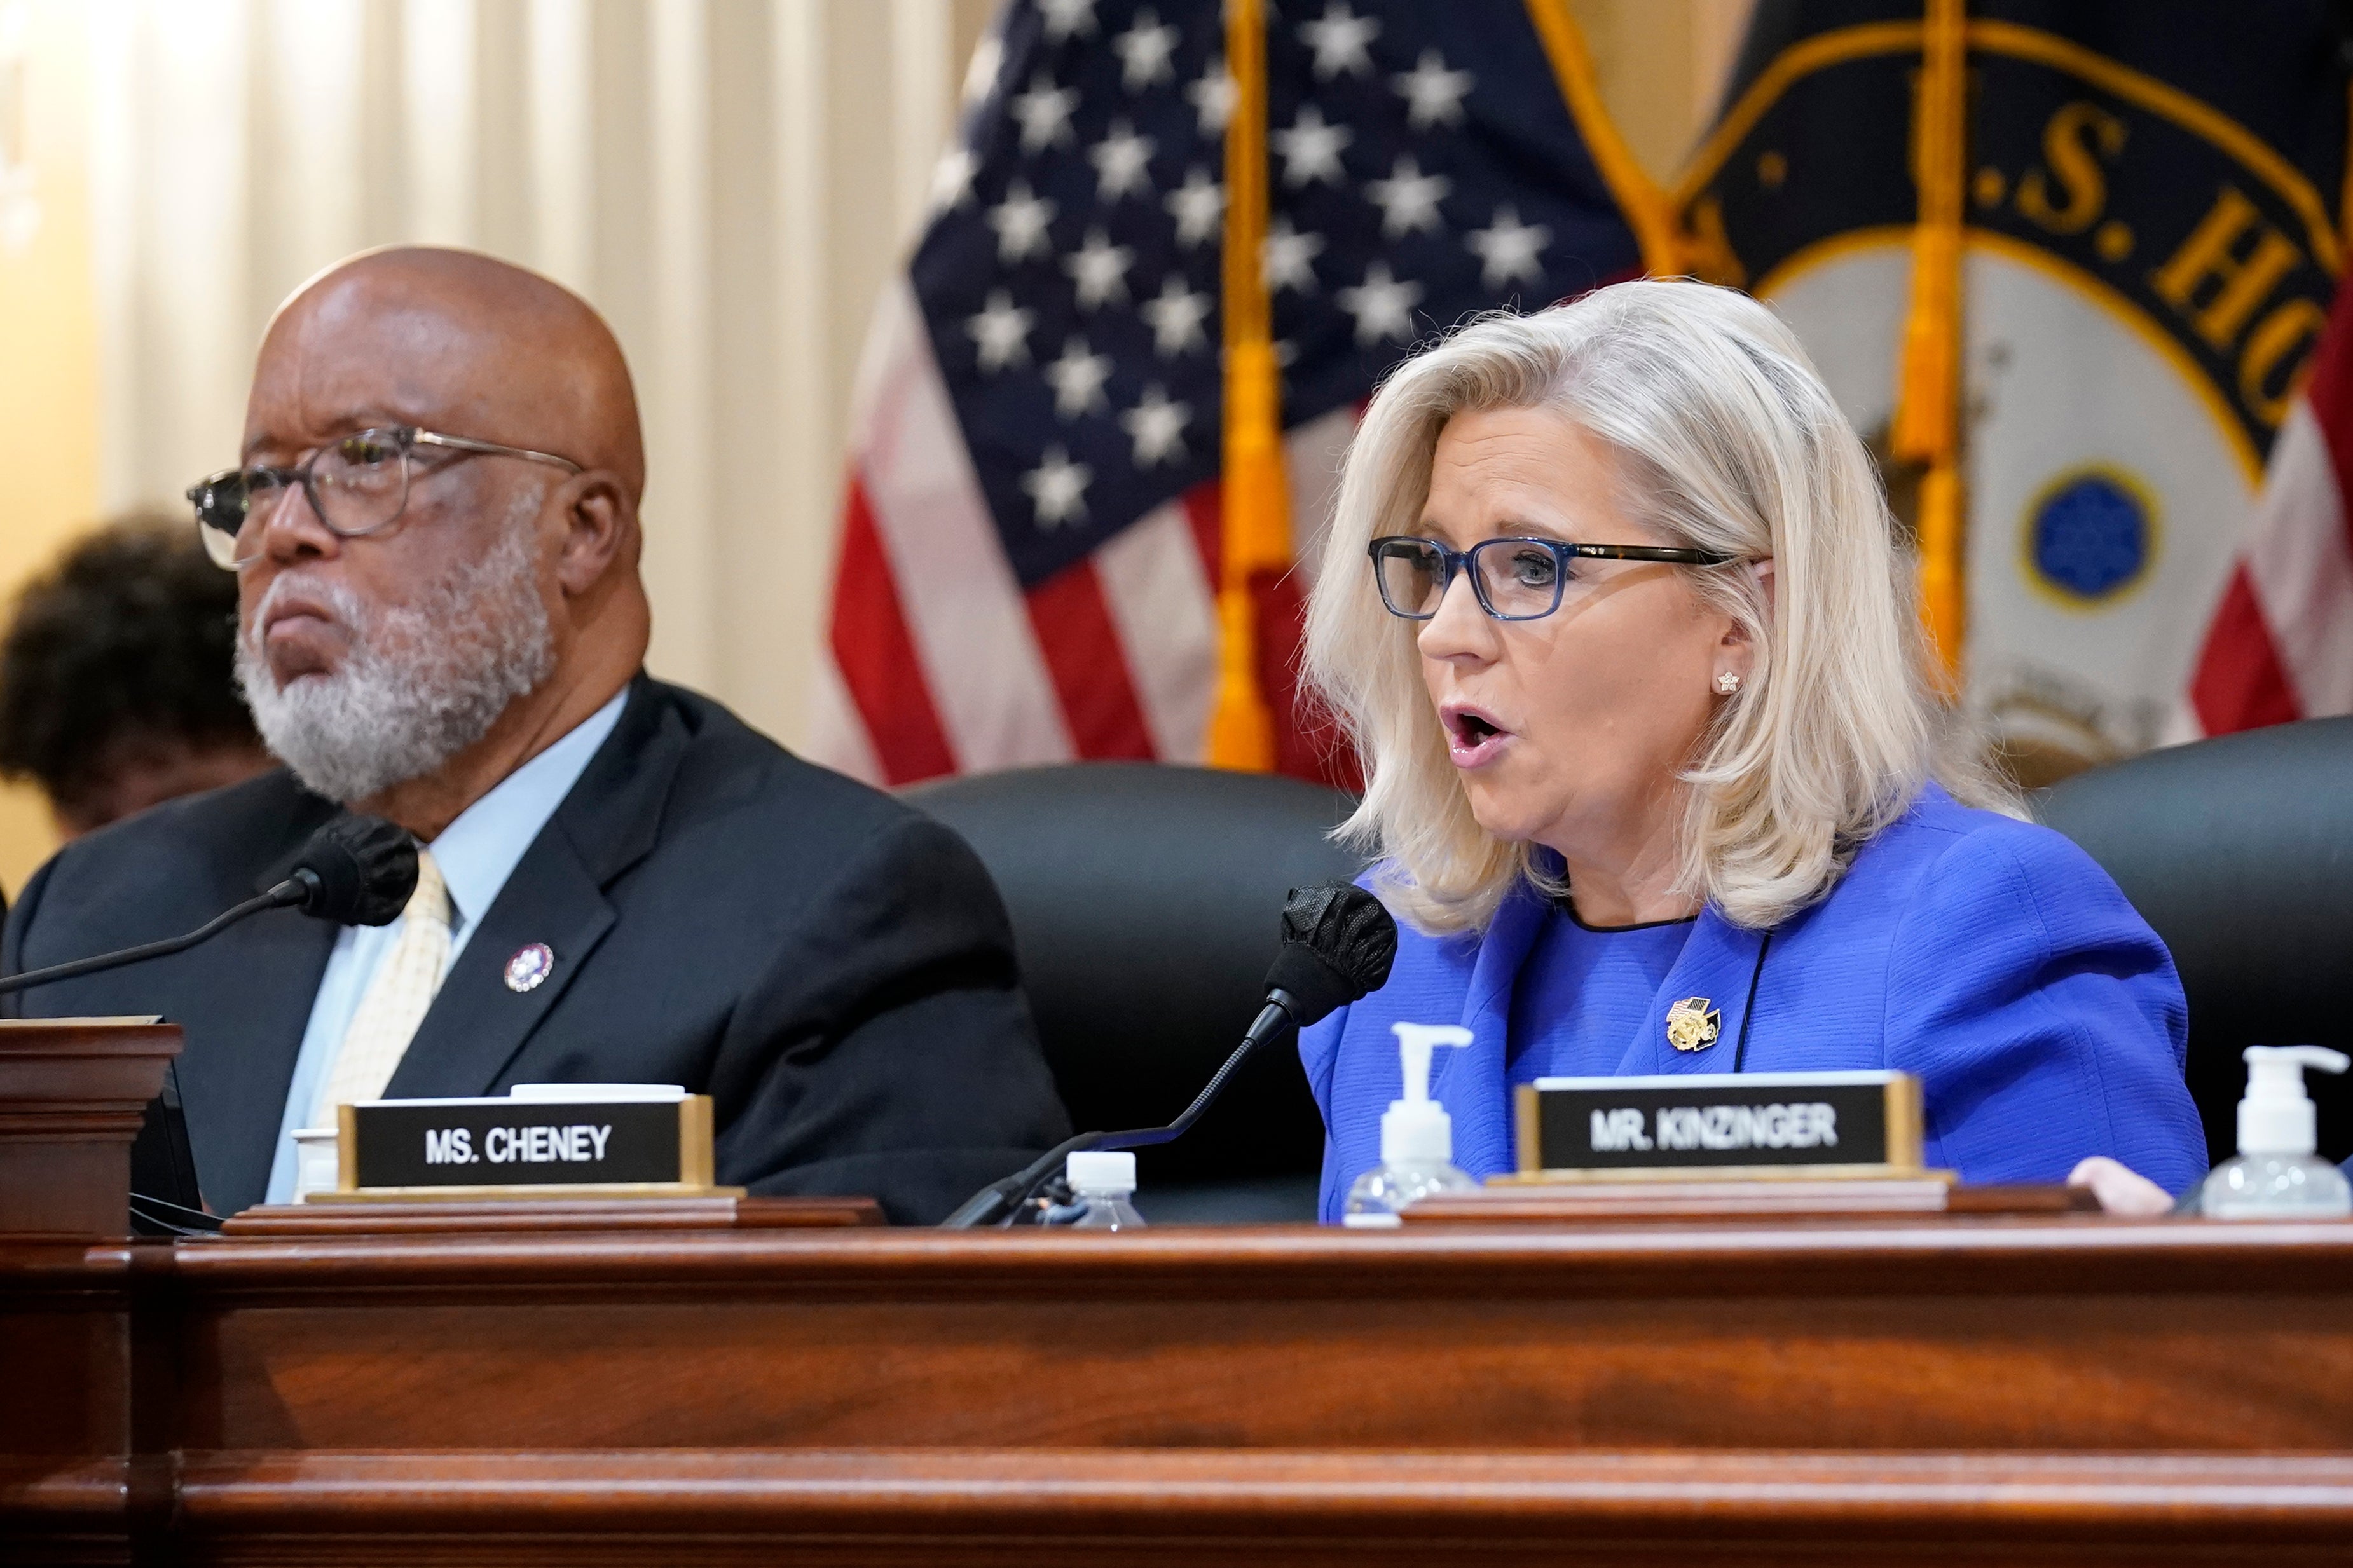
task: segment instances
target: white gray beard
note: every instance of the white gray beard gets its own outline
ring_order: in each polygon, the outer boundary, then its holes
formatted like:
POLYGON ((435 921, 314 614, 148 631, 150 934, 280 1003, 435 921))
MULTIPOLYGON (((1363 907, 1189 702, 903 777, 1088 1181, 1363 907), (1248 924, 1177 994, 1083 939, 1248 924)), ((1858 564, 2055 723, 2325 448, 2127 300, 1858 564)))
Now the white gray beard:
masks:
POLYGON ((237 676, 265 744, 308 788, 333 801, 354 803, 433 772, 484 735, 512 701, 536 689, 554 669, 554 637, 537 584, 527 518, 537 510, 535 499, 480 559, 461 563, 408 604, 371 608, 339 583, 308 584, 351 631, 351 649, 332 675, 303 675, 281 688, 259 647, 269 597, 259 606, 237 649, 237 676))

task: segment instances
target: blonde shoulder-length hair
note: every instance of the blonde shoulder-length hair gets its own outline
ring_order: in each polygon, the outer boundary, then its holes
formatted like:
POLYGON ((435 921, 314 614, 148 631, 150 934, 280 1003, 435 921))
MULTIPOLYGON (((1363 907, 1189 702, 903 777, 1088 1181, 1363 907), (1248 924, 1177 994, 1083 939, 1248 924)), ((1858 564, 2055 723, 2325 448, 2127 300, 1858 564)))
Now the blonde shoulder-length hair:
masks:
POLYGON ((1455 414, 1499 408, 1550 408, 1607 444, 1619 460, 1621 508, 1670 543, 1774 563, 1771 596, 1750 569, 1679 567, 1703 601, 1736 618, 1755 643, 1754 670, 1702 737, 1685 773, 1680 885, 1743 926, 1771 927, 1830 891, 1861 844, 1905 809, 1932 776, 1966 802, 2015 811, 2014 798, 1936 689, 1905 552, 1898 548, 1874 465, 1790 331, 1763 304, 1731 290, 1684 280, 1639 280, 1602 289, 1553 310, 1483 317, 1397 368, 1379 388, 1350 447, 1308 617, 1304 673, 1358 750, 1367 787, 1342 837, 1383 859, 1379 890, 1397 911, 1432 934, 1482 931, 1516 884, 1559 890, 1529 844, 1498 840, 1475 822, 1422 679, 1412 623, 1391 616, 1379 601, 1366 554, 1373 538, 1419 532, 1439 432, 1455 414))

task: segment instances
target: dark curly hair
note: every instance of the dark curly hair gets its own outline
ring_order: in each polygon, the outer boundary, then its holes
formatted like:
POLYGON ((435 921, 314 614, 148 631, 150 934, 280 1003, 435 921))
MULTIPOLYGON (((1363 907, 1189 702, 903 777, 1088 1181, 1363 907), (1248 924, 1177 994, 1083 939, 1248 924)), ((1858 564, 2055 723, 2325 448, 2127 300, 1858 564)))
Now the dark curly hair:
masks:
POLYGON ((237 605, 237 579, 211 563, 189 524, 143 513, 124 519, 82 538, 24 588, 0 647, 0 775, 37 781, 53 801, 70 807, 99 786, 110 758, 124 742, 182 742, 195 748, 259 744, 233 674, 237 605))

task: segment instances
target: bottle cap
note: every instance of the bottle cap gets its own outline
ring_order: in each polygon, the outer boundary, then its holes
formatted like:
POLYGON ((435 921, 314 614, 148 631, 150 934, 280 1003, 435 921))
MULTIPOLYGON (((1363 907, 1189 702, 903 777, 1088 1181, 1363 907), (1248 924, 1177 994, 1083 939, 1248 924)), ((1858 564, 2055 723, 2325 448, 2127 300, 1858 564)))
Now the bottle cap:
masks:
POLYGON ((2341 1074, 2352 1064, 2344 1054, 2325 1047, 2308 1045, 2287 1047, 2250 1047, 2242 1053, 2250 1069, 2246 1092, 2237 1108, 2238 1149, 2241 1154, 2312 1155, 2316 1148, 2316 1113, 2304 1084, 2303 1070, 2307 1067, 2341 1074))
POLYGON ((1131 1194, 1136 1189, 1136 1165, 1134 1152, 1122 1151, 1083 1151, 1071 1152, 1066 1160, 1066 1180, 1074 1190, 1131 1194))
POLYGON ((1472 1031, 1460 1026, 1430 1026, 1401 1022, 1391 1025, 1399 1044, 1402 1099, 1392 1102, 1381 1121, 1381 1156, 1383 1164, 1447 1163, 1451 1161, 1451 1122, 1442 1105, 1429 1098, 1429 1079, 1433 1047, 1461 1047, 1472 1043, 1472 1031))

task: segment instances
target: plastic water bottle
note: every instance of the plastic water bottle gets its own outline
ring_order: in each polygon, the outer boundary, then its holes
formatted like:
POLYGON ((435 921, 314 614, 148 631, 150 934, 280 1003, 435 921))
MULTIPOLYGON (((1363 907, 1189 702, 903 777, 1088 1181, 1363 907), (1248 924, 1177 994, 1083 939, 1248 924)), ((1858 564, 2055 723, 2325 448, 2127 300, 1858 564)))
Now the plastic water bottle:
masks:
POLYGON ((1399 1045, 1402 1099, 1392 1102, 1381 1121, 1381 1163, 1357 1179, 1347 1195, 1342 1224, 1351 1227, 1383 1227, 1402 1225, 1401 1213, 1413 1203, 1432 1194, 1477 1191, 1477 1183, 1451 1163, 1451 1123, 1441 1104, 1429 1098, 1428 1085, 1433 1047, 1469 1046, 1473 1036, 1463 1026, 1397 1023, 1391 1026, 1399 1045))
POLYGON ((2250 1047, 2243 1053, 2250 1068, 2247 1092, 2237 1107, 2238 1155, 2211 1172, 2200 1191, 2200 1212, 2215 1218, 2325 1218, 2353 1215, 2353 1192, 2342 1170, 2316 1155, 2316 1111, 2304 1086, 2303 1070, 2308 1067, 2341 1074, 2350 1064, 2344 1053, 2309 1045, 2280 1047, 2250 1047))
POLYGON ((1130 1201, 1137 1184, 1135 1155, 1130 1151, 1074 1152, 1066 1158, 1066 1180, 1074 1192, 1073 1205, 1082 1211, 1070 1224, 1073 1228, 1119 1230, 1140 1228, 1146 1223, 1130 1201))

